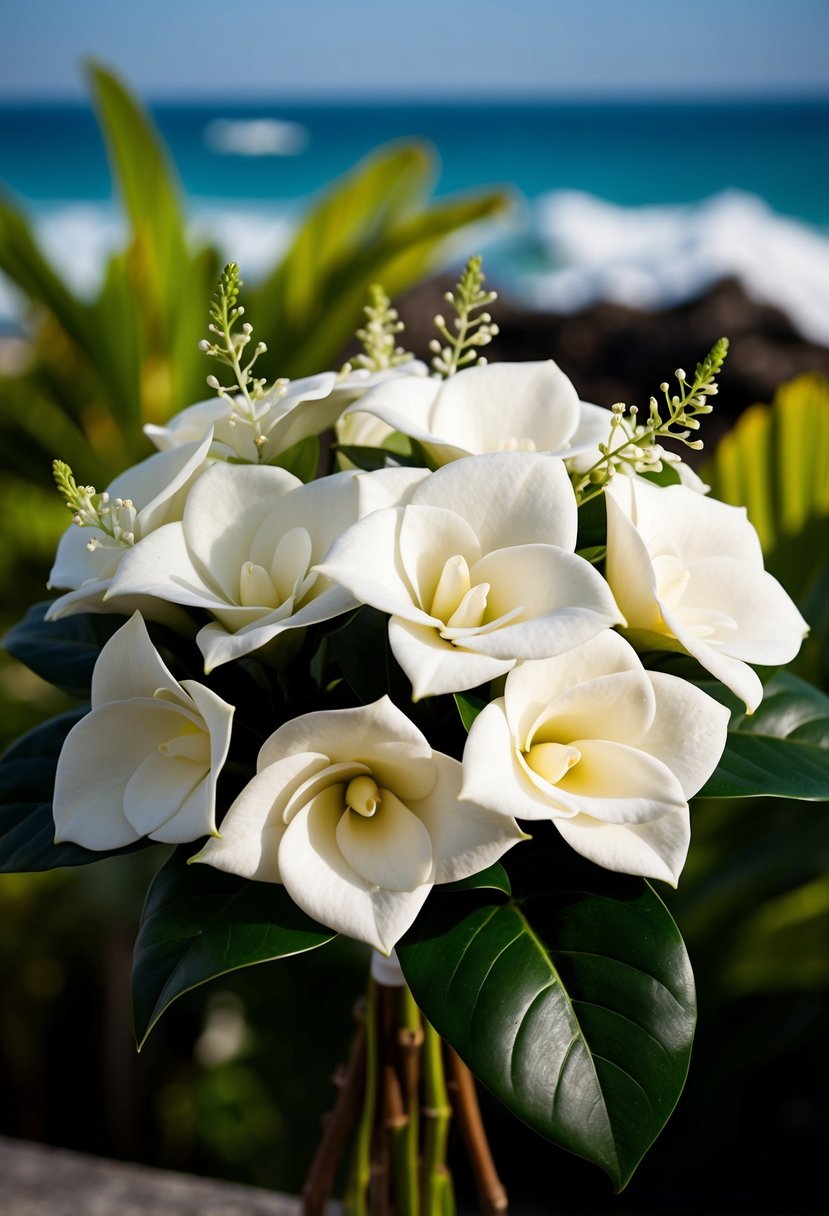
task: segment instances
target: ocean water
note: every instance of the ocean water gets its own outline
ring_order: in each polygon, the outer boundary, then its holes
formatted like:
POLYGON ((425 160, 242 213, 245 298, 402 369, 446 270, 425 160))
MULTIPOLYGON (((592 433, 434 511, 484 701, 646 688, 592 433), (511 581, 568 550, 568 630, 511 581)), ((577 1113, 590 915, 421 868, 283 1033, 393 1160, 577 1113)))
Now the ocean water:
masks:
MULTIPOLYGON (((434 191, 439 194, 505 184, 517 200, 511 216, 494 230, 477 234, 493 278, 530 304, 568 309, 605 296, 652 309, 692 294, 724 274, 736 274, 758 298, 779 302, 807 335, 829 343, 829 101, 783 103, 451 105, 248 105, 221 103, 156 106, 152 112, 176 165, 195 230, 207 233, 253 277, 265 269, 283 248, 309 197, 379 144, 414 135, 434 146, 441 164, 434 191)), ((0 106, 0 181, 31 213, 41 243, 79 291, 93 291, 106 253, 122 239, 121 222, 95 117, 86 106, 0 106)), ((0 292, 0 321, 13 322, 17 303, 8 288, 0 292)))

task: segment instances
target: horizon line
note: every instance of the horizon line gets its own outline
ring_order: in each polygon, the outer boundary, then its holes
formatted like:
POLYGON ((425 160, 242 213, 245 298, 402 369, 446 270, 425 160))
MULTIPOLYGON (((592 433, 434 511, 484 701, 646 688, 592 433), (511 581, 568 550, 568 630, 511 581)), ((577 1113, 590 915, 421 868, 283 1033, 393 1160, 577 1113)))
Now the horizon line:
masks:
MULTIPOLYGON (((580 90, 511 92, 498 90, 493 94, 466 94, 460 91, 423 95, 422 91, 374 92, 358 92, 350 90, 324 90, 284 92, 251 89, 223 99, 223 104, 230 108, 241 105, 282 105, 364 107, 390 105, 429 107, 456 106, 479 108, 498 106, 623 104, 634 105, 659 104, 663 105, 782 104, 829 104, 829 89, 715 90, 637 90, 622 88, 596 91, 580 90)), ((23 92, 5 93, 0 88, 0 105, 57 106, 93 108, 91 97, 83 92, 23 92)), ((205 93, 140 91, 130 83, 127 88, 145 104, 151 106, 208 106, 221 108, 215 96, 205 93)))

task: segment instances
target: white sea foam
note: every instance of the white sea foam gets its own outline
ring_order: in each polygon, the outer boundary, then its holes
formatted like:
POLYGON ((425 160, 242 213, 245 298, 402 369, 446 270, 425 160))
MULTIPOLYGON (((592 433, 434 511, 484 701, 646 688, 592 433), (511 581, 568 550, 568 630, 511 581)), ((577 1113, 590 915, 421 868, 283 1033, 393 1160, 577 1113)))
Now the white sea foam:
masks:
MULTIPOLYGON (((506 248, 497 249, 497 275, 519 300, 541 307, 573 312, 603 297, 652 311, 692 297, 726 276, 737 276, 753 298, 781 307, 805 336, 829 346, 829 237, 795 220, 776 215, 759 197, 730 191, 694 205, 623 208, 584 193, 558 192, 542 196, 533 204, 535 232, 546 252, 534 270, 512 268, 506 248)), ((104 203, 51 204, 35 215, 34 225, 39 242, 56 269, 81 296, 93 295, 100 283, 107 256, 124 245, 126 227, 115 205, 104 203)), ((191 200, 192 238, 214 241, 224 258, 238 261, 248 282, 263 277, 285 249, 293 231, 298 204, 286 201, 281 209, 234 201, 191 200)), ((0 275, 0 323, 13 324, 22 314, 22 300, 0 275)), ((458 236, 458 261, 470 249, 469 233, 458 236)), ((478 233, 479 246, 491 234, 478 233)))
POLYGON ((535 201, 535 228, 554 268, 529 272, 521 277, 518 294, 536 306, 571 312, 603 299, 653 311, 691 298, 725 277, 737 277, 753 300, 778 306, 806 338, 829 345, 829 237, 797 221, 775 213, 760 197, 729 190, 692 205, 625 208, 579 192, 553 192, 535 201))
POLYGON ((308 145, 310 137, 308 130, 301 124, 290 121, 267 118, 242 120, 218 119, 211 121, 205 128, 203 137, 206 144, 212 151, 222 154, 249 156, 288 156, 297 155, 304 151, 308 145))

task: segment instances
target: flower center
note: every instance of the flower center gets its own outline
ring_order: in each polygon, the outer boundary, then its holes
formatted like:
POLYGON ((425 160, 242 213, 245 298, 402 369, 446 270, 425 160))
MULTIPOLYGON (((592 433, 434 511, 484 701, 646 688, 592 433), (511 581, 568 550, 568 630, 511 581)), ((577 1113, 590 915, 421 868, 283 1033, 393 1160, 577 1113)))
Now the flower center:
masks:
MULTIPOLYGON (((716 609, 683 604, 685 593, 691 578, 691 572, 686 568, 681 552, 668 537, 658 536, 650 543, 649 550, 656 581, 656 595, 660 602, 680 614, 683 626, 693 635, 699 638, 713 640, 722 634, 731 635, 738 629, 737 623, 731 616, 716 609)), ((666 626, 665 631, 671 635, 666 626)))
POLYGON ((365 818, 373 817, 381 802, 378 786, 372 778, 366 775, 361 775, 352 779, 346 788, 345 795, 345 801, 348 808, 365 818))
POLYGON ((487 607, 487 599, 490 589, 490 583, 472 585, 470 571, 467 561, 462 555, 454 555, 445 562, 429 611, 431 616, 445 622, 445 628, 440 631, 442 637, 449 637, 447 630, 466 629, 476 629, 483 624, 487 607))
POLYGON ((160 754, 170 759, 182 759, 209 766, 210 762, 210 739, 208 733, 194 723, 185 721, 181 733, 159 744, 157 749, 160 754))
POLYGON ((241 567, 239 589, 239 605, 245 607, 258 607, 274 609, 286 603, 295 606, 299 605, 311 589, 317 578, 316 572, 309 572, 312 555, 312 542, 306 529, 300 527, 289 530, 280 539, 274 551, 269 570, 256 562, 246 561, 241 567))
POLYGON ((241 606, 248 607, 258 606, 273 608, 279 606, 281 600, 270 576, 263 566, 250 562, 245 562, 241 568, 239 597, 241 606))
POLYGON ((551 742, 533 744, 525 756, 528 767, 550 785, 557 785, 561 780, 581 759, 581 752, 575 746, 551 742))

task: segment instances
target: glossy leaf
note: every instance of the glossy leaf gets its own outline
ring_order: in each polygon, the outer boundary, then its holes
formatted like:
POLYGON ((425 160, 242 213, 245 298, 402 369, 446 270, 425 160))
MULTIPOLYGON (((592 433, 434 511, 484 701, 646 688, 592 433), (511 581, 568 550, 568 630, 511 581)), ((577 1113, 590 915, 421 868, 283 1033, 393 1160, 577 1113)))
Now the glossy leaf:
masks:
POLYGON ((508 900, 489 892, 443 895, 436 890, 397 950, 403 971, 425 1016, 509 1110, 556 1144, 601 1166, 619 1189, 624 1186, 671 1113, 685 1082, 695 1021, 695 1001, 691 969, 680 934, 661 900, 644 880, 612 874, 558 851, 552 858, 539 851, 530 854, 539 869, 520 882, 512 872, 516 896, 508 900))
POLYGON ((766 687, 761 705, 752 716, 740 712, 734 700, 725 696, 717 686, 705 684, 706 691, 729 703, 732 711, 725 751, 715 771, 698 796, 716 798, 733 798, 759 796, 829 801, 829 696, 788 672, 777 674, 766 687))
POLYGON ((440 892, 466 891, 484 889, 499 891, 507 896, 511 895, 511 885, 508 874, 500 862, 495 862, 494 864, 475 874, 448 884, 443 884, 439 887, 440 892))
POLYGON ((85 864, 144 846, 148 841, 116 851, 92 851, 70 843, 54 844, 55 827, 52 812, 52 801, 57 760, 67 734, 87 710, 83 709, 69 712, 46 722, 24 736, 0 758, 0 872, 30 872, 85 864))
POLYGON ((11 655, 43 679, 73 696, 88 698, 91 685, 92 670, 104 644, 124 622, 124 617, 116 614, 80 614, 67 616, 56 621, 46 621, 44 616, 52 601, 43 601, 30 606, 23 619, 3 638, 3 646, 11 655))
POLYGON ((133 972, 133 1002, 136 1040, 141 1047, 152 1027, 172 1001, 193 988, 236 969, 307 951, 330 941, 336 934, 312 921, 293 902, 281 885, 247 880, 223 872, 205 864, 188 865, 186 859, 198 850, 195 845, 177 851, 159 871, 148 891, 135 948, 133 972))
POLYGON ((283 468, 292 473, 306 484, 314 479, 316 475, 320 456, 320 445, 318 436, 310 436, 299 441, 277 456, 271 463, 283 468))
POLYGON ((454 693, 453 696, 464 727, 468 733, 477 717, 486 706, 487 702, 483 699, 468 693, 454 693))
POLYGON ((397 676, 399 672, 388 645, 388 616, 377 610, 364 605, 347 622, 344 626, 329 635, 329 641, 332 653, 343 675, 357 697, 365 704, 369 704, 390 692, 391 673, 397 676))

